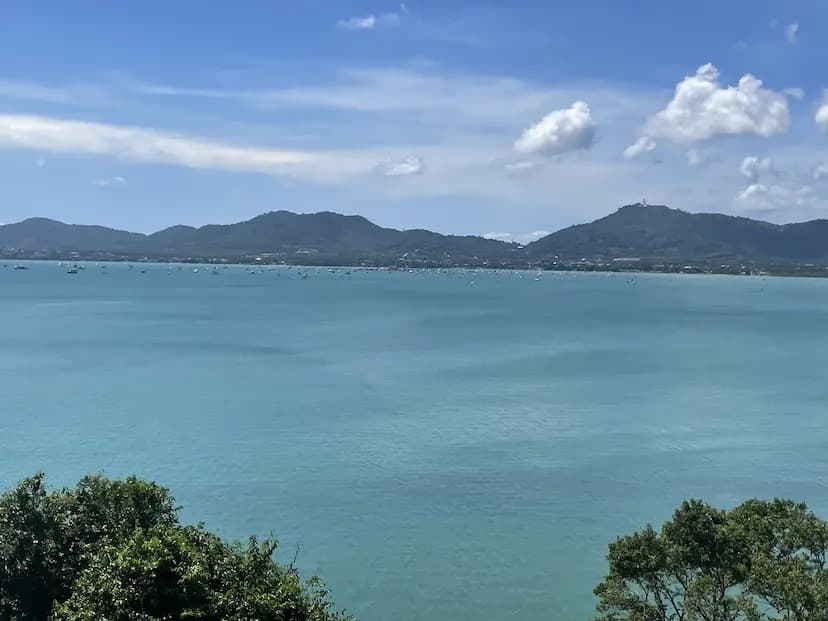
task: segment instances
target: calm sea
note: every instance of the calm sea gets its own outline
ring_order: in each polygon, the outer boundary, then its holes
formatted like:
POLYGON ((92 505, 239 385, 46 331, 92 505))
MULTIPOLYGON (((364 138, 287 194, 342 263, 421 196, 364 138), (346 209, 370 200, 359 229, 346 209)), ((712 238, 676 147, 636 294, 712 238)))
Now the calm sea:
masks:
POLYGON ((301 568, 325 577, 337 603, 366 621, 585 620, 593 610, 592 589, 604 573, 606 546, 615 536, 666 518, 681 499, 692 495, 725 506, 753 496, 800 498, 828 516, 828 383, 828 280, 684 276, 642 276, 590 274, 416 273, 310 271, 306 281, 287 269, 251 273, 241 266, 219 271, 148 265, 144 274, 121 263, 69 275, 53 263, 33 263, 28 271, 0 268, 0 486, 44 469, 54 485, 71 484, 88 471, 153 478, 173 488, 187 521, 202 521, 227 537, 274 533, 281 540, 281 559, 292 559, 298 544, 301 568))

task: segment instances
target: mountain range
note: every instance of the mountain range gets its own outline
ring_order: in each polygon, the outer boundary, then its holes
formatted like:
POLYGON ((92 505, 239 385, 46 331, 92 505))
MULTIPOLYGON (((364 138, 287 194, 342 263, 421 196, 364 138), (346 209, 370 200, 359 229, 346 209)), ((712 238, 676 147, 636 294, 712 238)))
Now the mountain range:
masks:
POLYGON ((148 235, 89 225, 73 225, 43 218, 31 218, 18 223, 0 226, 0 248, 26 254, 108 253, 121 256, 234 258, 268 253, 302 263, 302 256, 311 262, 368 260, 392 263, 402 257, 438 262, 510 262, 633 257, 649 260, 741 261, 790 263, 803 261, 828 262, 828 219, 781 225, 740 217, 708 213, 691 213, 663 206, 632 204, 596 221, 562 229, 525 246, 474 236, 444 235, 425 230, 399 230, 381 227, 360 216, 347 216, 334 213, 297 214, 286 211, 270 212, 240 223, 194 227, 179 225, 148 235))

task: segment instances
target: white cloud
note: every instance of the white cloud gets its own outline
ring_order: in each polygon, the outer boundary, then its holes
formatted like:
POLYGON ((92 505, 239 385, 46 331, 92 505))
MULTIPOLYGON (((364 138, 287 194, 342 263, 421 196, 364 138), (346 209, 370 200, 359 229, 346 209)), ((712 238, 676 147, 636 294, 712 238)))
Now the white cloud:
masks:
MULTIPOLYGON (((380 27, 390 27, 399 26, 401 21, 399 13, 385 13, 377 15, 372 14, 364 16, 357 16, 342 20, 336 23, 338 28, 349 30, 368 30, 380 27)), ((404 13, 408 11, 404 4, 400 6, 404 13)))
POLYGON ((785 28, 785 37, 788 42, 794 42, 799 29, 799 24, 795 22, 794 23, 788 24, 785 28))
POLYGON ((821 163, 814 167, 812 172, 812 176, 815 181, 820 181, 823 179, 828 178, 828 165, 821 163))
POLYGON ((196 137, 174 134, 150 128, 104 124, 37 116, 13 115, 0 115, 0 146, 23 147, 44 151, 85 153, 112 156, 133 161, 172 164, 188 167, 305 176, 312 176, 316 172, 323 173, 328 169, 332 172, 365 172, 364 163, 358 165, 346 156, 337 157, 332 154, 238 146, 196 137))
POLYGON ((480 236, 486 239, 490 239, 507 242, 512 242, 514 239, 514 235, 510 233, 500 232, 488 232, 483 234, 480 236))
POLYGON ((798 100, 802 100, 805 96, 805 92, 803 88, 797 87, 791 87, 785 88, 782 92, 789 97, 798 100))
POLYGON ((512 243, 512 242, 524 245, 530 243, 548 235, 552 233, 550 231, 542 230, 537 230, 526 233, 518 233, 518 234, 503 232, 491 232, 482 234, 481 237, 512 243))
POLYGON ((92 184, 100 187, 117 186, 126 184, 126 179, 121 176, 115 176, 115 177, 103 179, 93 180, 92 184))
POLYGON ((814 207, 820 202, 815 194, 812 187, 807 185, 801 186, 782 185, 778 184, 767 185, 760 183, 752 183, 739 194, 738 198, 746 207, 758 211, 770 211, 785 210, 794 207, 814 207))
POLYGON ((695 148, 687 150, 686 155, 688 165, 692 167, 697 167, 702 164, 704 159, 700 151, 695 148))
POLYGON ((823 92, 823 99, 816 113, 815 118, 817 124, 824 132, 828 133, 828 91, 823 92))
POLYGON ((521 160, 504 164, 504 169, 507 173, 514 174, 524 173, 536 169, 539 165, 537 162, 528 160, 521 160))
POLYGON ((632 159, 644 153, 653 151, 657 145, 655 141, 648 136, 642 136, 636 140, 636 142, 626 148, 623 154, 625 159, 632 159))
MULTIPOLYGON (((719 210, 722 196, 735 197, 733 167, 708 167, 688 179, 684 161, 668 158, 655 176, 651 167, 631 167, 618 157, 634 125, 643 119, 657 92, 610 83, 591 82, 548 85, 504 76, 448 71, 436 65, 418 64, 395 68, 336 71, 332 77, 308 77, 270 89, 250 72, 225 77, 224 88, 186 90, 173 87, 144 87, 134 82, 118 81, 117 97, 140 97, 139 103, 164 105, 160 97, 211 97, 209 121, 216 120, 216 129, 187 135, 164 129, 95 123, 83 124, 67 119, 0 115, 0 147, 31 148, 30 160, 42 156, 50 160, 54 151, 86 153, 127 160, 231 171, 249 171, 315 183, 335 183, 344 208, 363 210, 395 201, 465 199, 486 209, 513 209, 518 227, 505 227, 506 231, 525 231, 535 227, 520 226, 521 218, 547 205, 551 195, 561 207, 550 212, 548 226, 558 227, 598 217, 622 195, 646 195, 649 200, 692 210, 719 210), (594 116, 599 112, 601 148, 592 149, 589 158, 563 157, 550 166, 544 158, 514 153, 513 144, 527 120, 538 120, 579 100, 589 101, 594 116), (416 154, 425 164, 425 175, 385 178, 377 163, 402 161, 416 154), (272 111, 266 126, 241 121, 246 106, 272 111), (312 110, 311 117, 295 115, 293 111, 312 110)), ((170 113, 199 107, 199 99, 171 109, 170 113)), ((804 165, 807 174, 821 156, 811 155, 804 165)), ((130 187, 135 183, 129 167, 120 167, 130 187)), ((501 226, 486 226, 488 230, 505 230, 501 226)), ((190 128, 198 120, 187 119, 190 128)))
POLYGON ((424 164, 422 158, 415 156, 408 156, 399 160, 380 163, 379 170, 383 175, 391 177, 421 174, 424 169, 424 164))
POLYGON ((516 150, 523 153, 537 153, 547 155, 557 155, 576 150, 589 148, 594 144, 596 131, 591 115, 589 106, 584 101, 577 101, 568 108, 554 111, 546 115, 541 121, 526 129, 514 144, 516 150))
POLYGON ((376 24, 376 17, 372 15, 361 17, 353 17, 337 22, 337 26, 340 28, 349 30, 372 29, 376 24))
MULTIPOLYGON (((563 84, 552 87, 511 77, 444 70, 436 65, 420 64, 394 68, 366 68, 338 71, 331 79, 304 82, 279 88, 243 89, 195 88, 130 82, 131 92, 144 96, 222 99, 236 101, 259 110, 333 110, 350 115, 346 123, 338 122, 334 129, 343 133, 359 123, 371 124, 371 136, 379 134, 382 125, 399 121, 392 129, 398 134, 402 127, 418 140, 428 139, 443 142, 473 130, 491 139, 496 132, 503 135, 497 139, 513 142, 515 127, 531 119, 540 119, 551 110, 563 108, 576 100, 588 101, 602 112, 602 122, 610 133, 639 119, 645 106, 657 95, 655 91, 628 88, 608 83, 591 82, 563 84)), ((251 74, 250 81, 261 78, 251 74)), ((364 139, 366 132, 358 131, 364 139)))
POLYGON ((823 191, 816 191, 812 183, 820 181, 824 175, 828 174, 828 167, 819 165, 809 171, 796 168, 782 173, 775 169, 769 157, 761 158, 753 156, 745 158, 740 169, 742 174, 748 179, 749 185, 738 194, 738 201, 743 208, 763 212, 798 212, 800 220, 804 214, 813 217, 815 209, 823 210, 826 205, 826 197, 823 191), (771 182, 765 179, 766 173, 771 173, 771 182))
POLYGON ((661 138, 681 143, 707 140, 718 135, 735 134, 751 134, 766 137, 787 132, 790 124, 790 120, 787 100, 785 94, 764 88, 762 81, 749 74, 744 75, 735 86, 722 87, 718 81, 719 72, 711 63, 700 67, 694 75, 688 76, 676 85, 673 98, 664 109, 649 118, 641 135, 655 140, 661 138))
POLYGON ((758 183, 761 173, 768 172, 773 172, 773 167, 772 160, 768 157, 761 158, 757 156, 748 156, 743 159, 740 168, 740 173, 753 183, 758 183))
POLYGON ((34 82, 0 79, 0 97, 24 100, 39 101, 48 103, 72 105, 100 105, 104 103, 110 103, 113 99, 112 89, 107 86, 80 84, 55 86, 40 84, 34 82))

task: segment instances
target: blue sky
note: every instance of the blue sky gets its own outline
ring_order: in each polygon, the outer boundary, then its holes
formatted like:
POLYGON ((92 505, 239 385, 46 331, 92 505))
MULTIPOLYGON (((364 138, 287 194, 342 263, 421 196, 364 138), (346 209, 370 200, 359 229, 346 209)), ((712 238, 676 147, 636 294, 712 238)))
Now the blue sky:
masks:
POLYGON ((488 234, 519 240, 604 215, 620 205, 642 199, 694 211, 720 211, 782 222, 828 216, 828 105, 824 106, 828 3, 817 0, 636 1, 512 2, 415 1, 193 2, 6 2, 0 24, 0 223, 37 215, 149 232, 176 223, 234 222, 274 209, 359 213, 385 226, 429 228, 443 232, 488 234))

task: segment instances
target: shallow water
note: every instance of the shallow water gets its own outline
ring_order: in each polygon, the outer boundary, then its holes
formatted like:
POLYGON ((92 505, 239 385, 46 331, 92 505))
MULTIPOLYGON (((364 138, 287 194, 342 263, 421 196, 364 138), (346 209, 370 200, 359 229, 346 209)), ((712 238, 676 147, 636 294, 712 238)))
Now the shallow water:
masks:
POLYGON ((300 544, 299 565, 326 578, 336 602, 366 621, 457 621, 465 619, 587 619, 593 610, 591 590, 604 573, 606 545, 618 535, 666 518, 681 499, 693 495, 726 506, 751 496, 799 498, 828 515, 825 370, 828 366, 828 280, 684 276, 641 276, 594 274, 470 273, 311 272, 306 281, 287 269, 250 273, 240 266, 212 273, 147 265, 145 275, 120 263, 68 275, 54 263, 33 263, 28 271, 0 270, 0 486, 42 469, 56 485, 71 484, 88 471, 153 478, 173 488, 186 520, 201 521, 229 538, 274 532, 282 543, 281 557, 290 559, 300 544))

